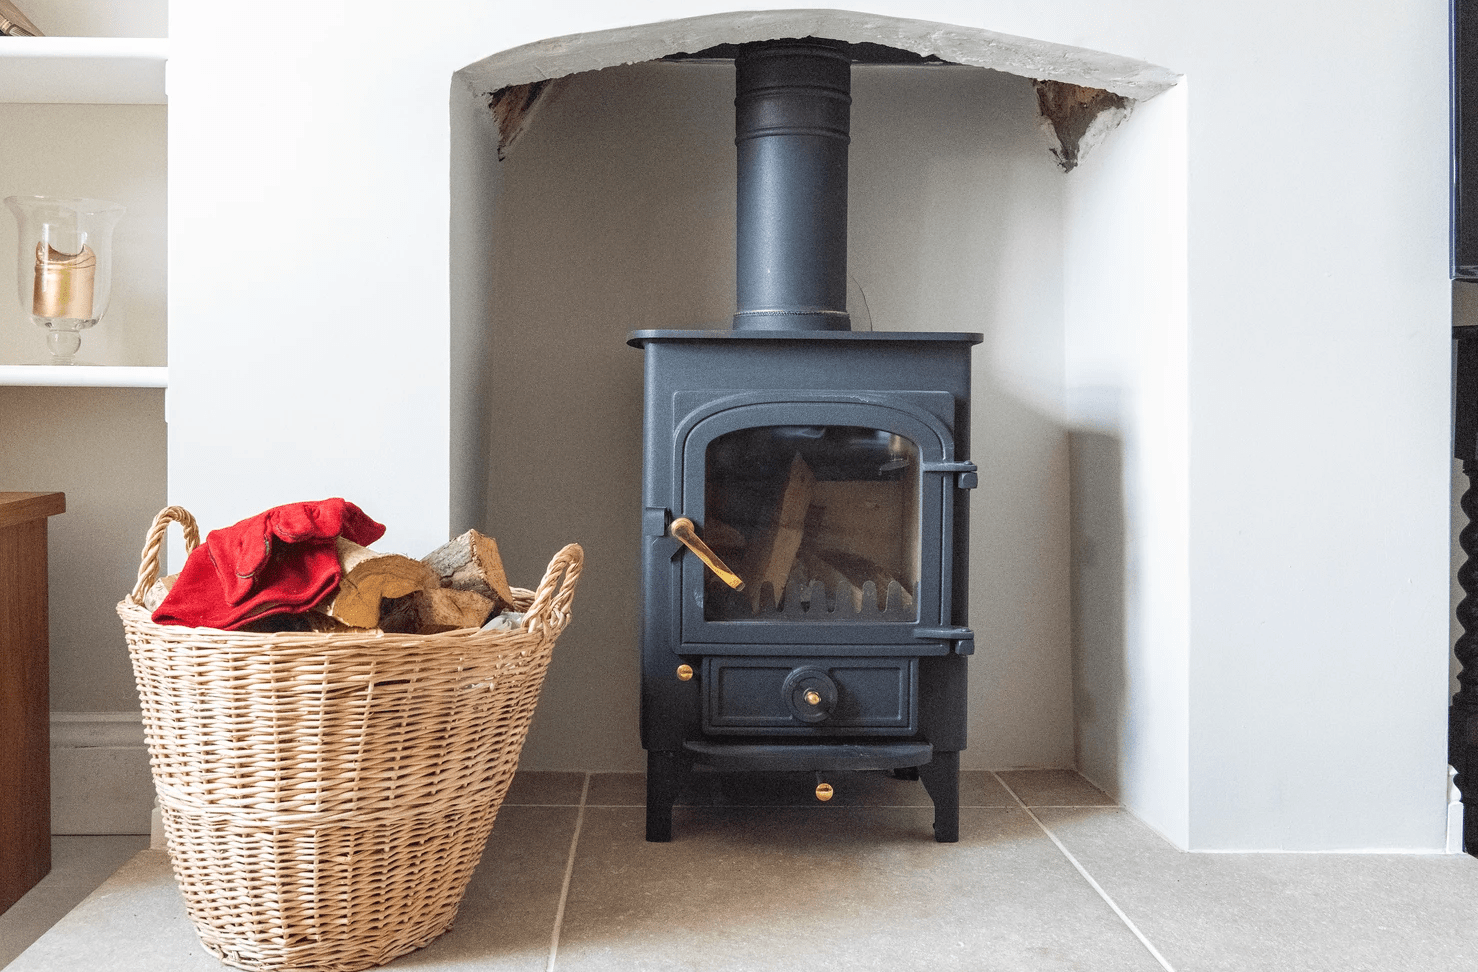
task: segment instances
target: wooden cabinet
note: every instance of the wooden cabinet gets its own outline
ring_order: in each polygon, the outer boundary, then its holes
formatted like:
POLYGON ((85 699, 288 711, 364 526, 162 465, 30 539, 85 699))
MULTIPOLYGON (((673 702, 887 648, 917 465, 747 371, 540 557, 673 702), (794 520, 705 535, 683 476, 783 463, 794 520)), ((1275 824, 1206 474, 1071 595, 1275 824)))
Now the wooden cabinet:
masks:
POLYGON ((50 823, 47 536, 47 517, 65 511, 64 494, 0 492, 0 912, 8 908, 50 871, 50 823))

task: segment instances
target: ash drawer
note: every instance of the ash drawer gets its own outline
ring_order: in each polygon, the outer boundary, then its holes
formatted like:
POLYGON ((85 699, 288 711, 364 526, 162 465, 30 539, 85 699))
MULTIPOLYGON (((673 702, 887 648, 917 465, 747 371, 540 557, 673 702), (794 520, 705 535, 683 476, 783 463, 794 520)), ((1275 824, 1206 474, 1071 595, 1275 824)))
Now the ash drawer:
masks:
POLYGON ((842 735, 908 735, 917 730, 917 658, 821 657, 705 657, 702 667, 705 732, 721 734, 842 735))

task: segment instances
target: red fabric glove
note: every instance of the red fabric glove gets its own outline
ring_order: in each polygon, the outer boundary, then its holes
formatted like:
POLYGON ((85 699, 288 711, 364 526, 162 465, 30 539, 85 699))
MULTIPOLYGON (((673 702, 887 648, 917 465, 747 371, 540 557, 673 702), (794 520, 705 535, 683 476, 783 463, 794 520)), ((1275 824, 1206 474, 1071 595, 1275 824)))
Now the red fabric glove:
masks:
POLYGON ((151 616, 156 623, 235 629, 262 617, 310 610, 332 595, 342 578, 335 540, 339 536, 366 547, 383 536, 386 528, 363 513, 356 505, 335 497, 324 501, 284 505, 209 534, 205 543, 193 550, 173 588, 151 616))

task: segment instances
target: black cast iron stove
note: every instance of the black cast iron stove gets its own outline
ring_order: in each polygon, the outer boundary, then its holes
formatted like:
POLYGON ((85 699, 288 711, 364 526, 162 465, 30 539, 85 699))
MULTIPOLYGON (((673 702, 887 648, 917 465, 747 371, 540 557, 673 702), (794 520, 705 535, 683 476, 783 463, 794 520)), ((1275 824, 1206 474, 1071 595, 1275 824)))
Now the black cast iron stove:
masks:
POLYGON ((943 843, 958 840, 958 766, 966 735, 966 658, 975 647, 967 622, 967 490, 975 486, 976 468, 969 460, 970 351, 981 335, 950 332, 853 332, 846 308, 846 210, 851 58, 847 44, 808 39, 743 46, 735 56, 738 164, 738 309, 731 330, 637 331, 627 341, 645 352, 642 668, 642 744, 648 751, 647 840, 671 840, 673 805, 695 765, 724 772, 888 770, 921 779, 935 805, 934 837, 943 843))

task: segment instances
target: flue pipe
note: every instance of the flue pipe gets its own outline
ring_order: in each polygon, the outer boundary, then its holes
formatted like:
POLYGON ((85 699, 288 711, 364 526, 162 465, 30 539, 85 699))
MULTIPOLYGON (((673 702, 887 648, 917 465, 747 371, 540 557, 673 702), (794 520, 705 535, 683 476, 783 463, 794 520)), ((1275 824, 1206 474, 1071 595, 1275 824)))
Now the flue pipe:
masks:
POLYGON ((821 39, 771 41, 747 46, 736 56, 737 236, 737 310, 732 323, 736 330, 851 330, 847 308, 847 169, 850 115, 850 59, 839 46, 821 39))

